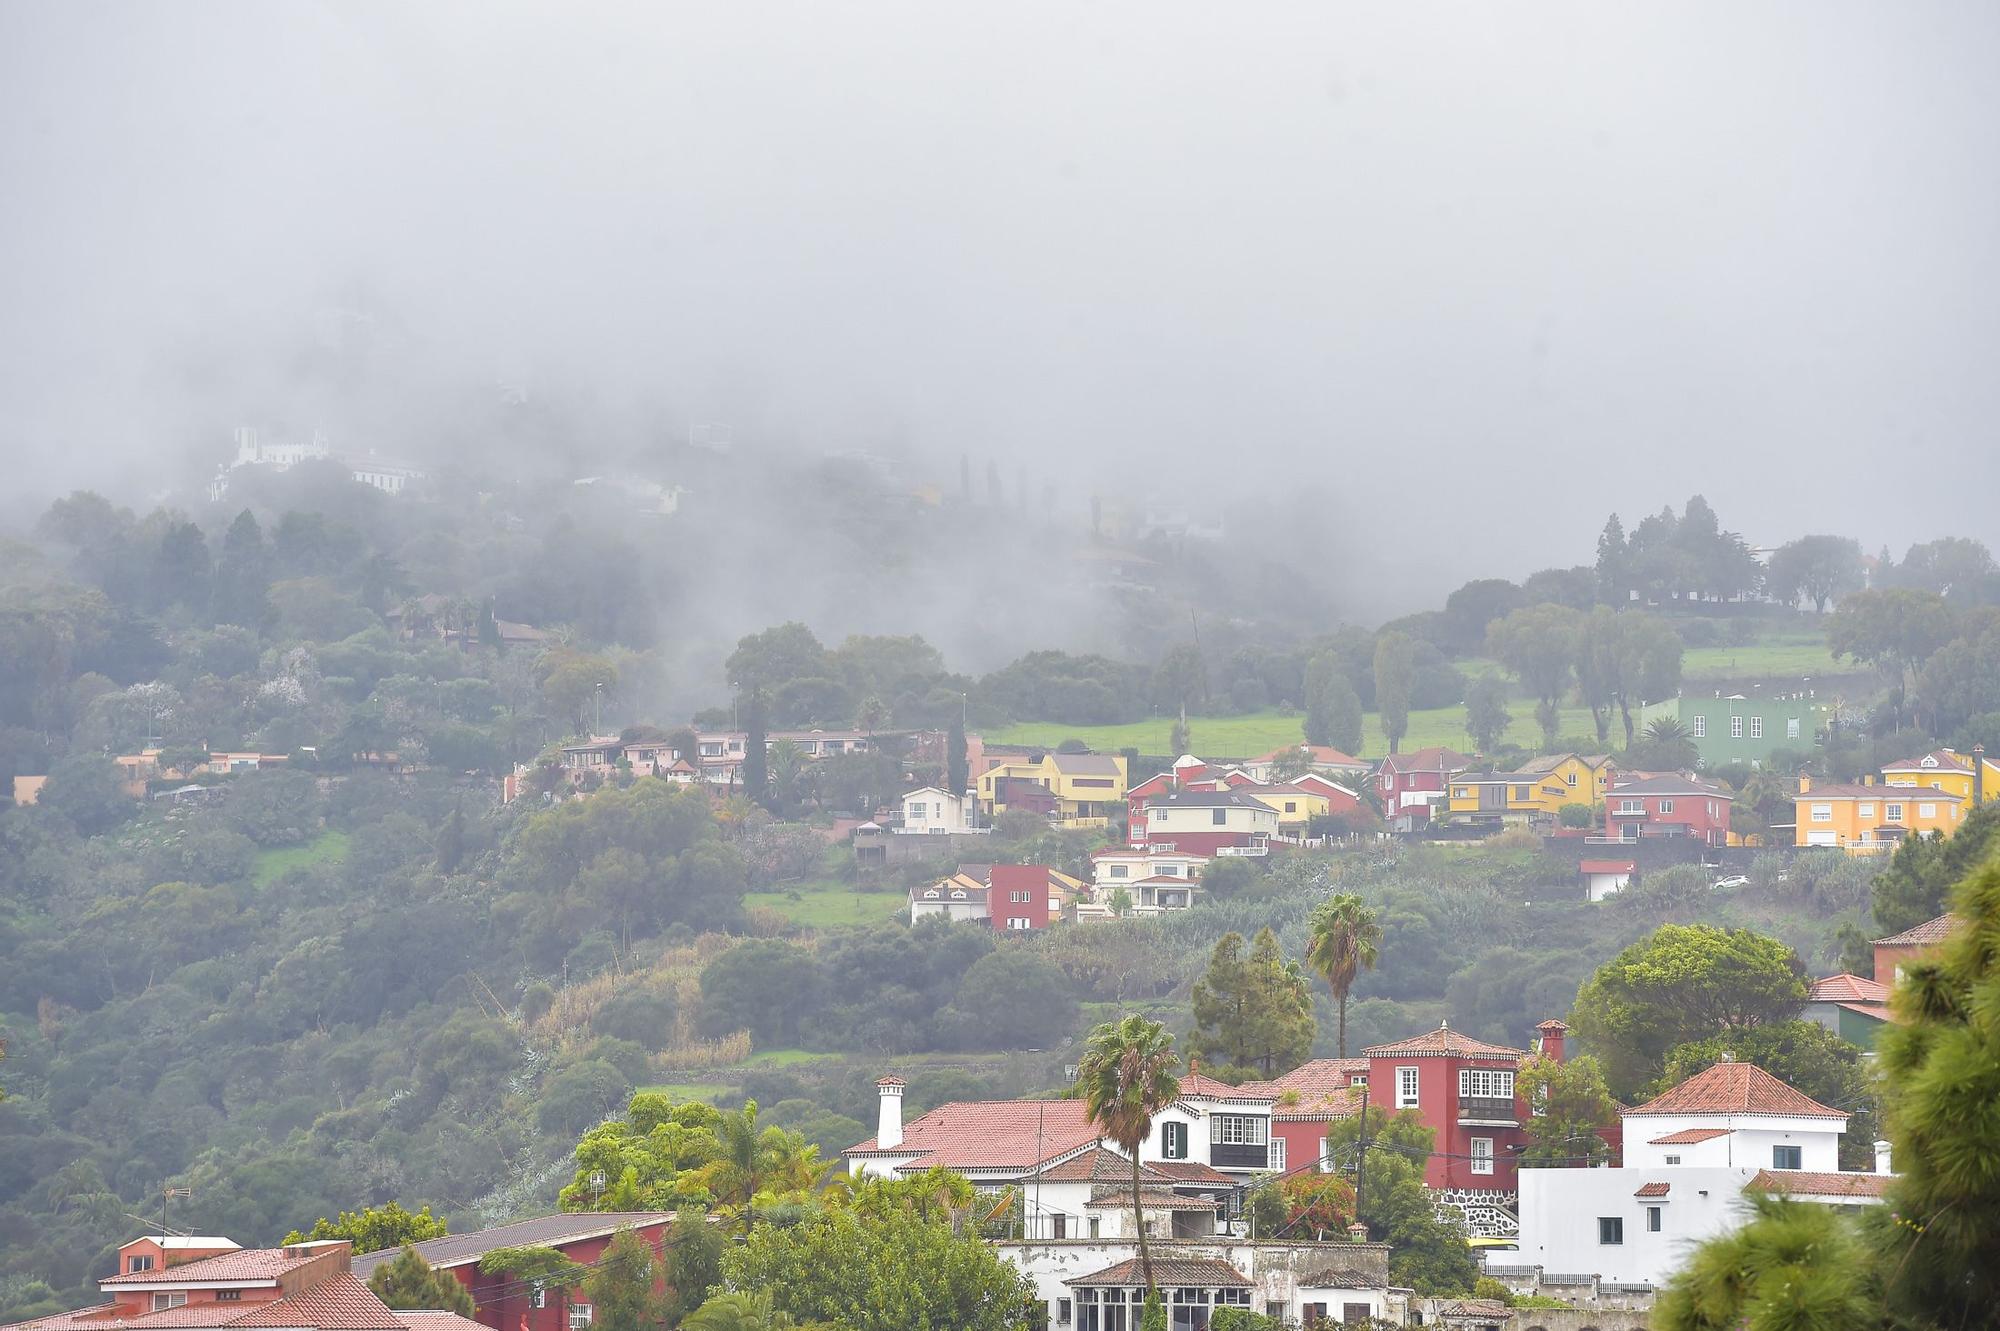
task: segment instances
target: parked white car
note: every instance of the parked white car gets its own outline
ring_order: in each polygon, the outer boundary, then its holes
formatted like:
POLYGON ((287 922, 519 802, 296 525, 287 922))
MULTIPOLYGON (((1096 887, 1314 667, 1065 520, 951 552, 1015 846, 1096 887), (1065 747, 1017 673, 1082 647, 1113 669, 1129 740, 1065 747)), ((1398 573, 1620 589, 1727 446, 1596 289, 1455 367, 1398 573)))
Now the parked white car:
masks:
POLYGON ((1747 886, 1750 880, 1747 876, 1738 874, 1724 877, 1716 880, 1712 885, 1713 890, 1733 890, 1747 886))

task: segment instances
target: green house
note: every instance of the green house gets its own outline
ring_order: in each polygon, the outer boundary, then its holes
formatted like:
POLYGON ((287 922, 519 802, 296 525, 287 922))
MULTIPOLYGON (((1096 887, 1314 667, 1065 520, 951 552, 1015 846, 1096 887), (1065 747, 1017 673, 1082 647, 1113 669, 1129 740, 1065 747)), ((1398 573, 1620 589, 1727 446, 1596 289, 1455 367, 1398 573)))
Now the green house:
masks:
POLYGON ((1709 768, 1735 763, 1763 766, 1778 749, 1808 754, 1817 746, 1826 708, 1805 694, 1788 694, 1765 697, 1720 694, 1706 697, 1679 697, 1643 706, 1638 717, 1639 730, 1662 718, 1678 721, 1690 733, 1702 767, 1709 768))

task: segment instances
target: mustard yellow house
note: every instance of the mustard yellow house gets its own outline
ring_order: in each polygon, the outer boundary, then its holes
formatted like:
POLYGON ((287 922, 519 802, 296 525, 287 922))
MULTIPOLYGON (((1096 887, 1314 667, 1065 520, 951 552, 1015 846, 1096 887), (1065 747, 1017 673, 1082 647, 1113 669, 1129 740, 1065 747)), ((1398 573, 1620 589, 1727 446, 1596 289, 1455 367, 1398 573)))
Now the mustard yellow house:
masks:
POLYGON ((1983 746, 1976 746, 1968 756, 1947 748, 1941 749, 1885 766, 1881 771, 1884 784, 1937 790, 1957 795, 1967 810, 2000 796, 2000 764, 1986 758, 1983 746))
POLYGON ((982 812, 991 817, 1015 809, 1038 813, 1063 828, 1102 828, 1124 810, 1127 791, 1127 765, 1123 755, 1049 753, 1035 760, 1008 761, 995 766, 977 778, 977 798, 982 812))
POLYGON ((1544 817, 1553 819, 1565 804, 1596 805, 1608 794, 1614 770, 1609 756, 1567 753, 1538 758, 1511 772, 1469 772, 1454 774, 1447 789, 1447 811, 1454 822, 1525 822, 1544 817))
POLYGON ((1278 815, 1278 829, 1281 836, 1302 837, 1308 832, 1311 818, 1331 816, 1332 798, 1324 793, 1287 784, 1258 785, 1258 784, 1232 786, 1238 793, 1246 795, 1273 809, 1278 815))
POLYGON ((1819 784, 1803 774, 1795 801, 1795 844, 1804 847, 1840 847, 1855 855, 1888 852, 1912 835, 1951 835, 1961 823, 1967 801, 1956 794, 1938 788, 1897 784, 1819 784))

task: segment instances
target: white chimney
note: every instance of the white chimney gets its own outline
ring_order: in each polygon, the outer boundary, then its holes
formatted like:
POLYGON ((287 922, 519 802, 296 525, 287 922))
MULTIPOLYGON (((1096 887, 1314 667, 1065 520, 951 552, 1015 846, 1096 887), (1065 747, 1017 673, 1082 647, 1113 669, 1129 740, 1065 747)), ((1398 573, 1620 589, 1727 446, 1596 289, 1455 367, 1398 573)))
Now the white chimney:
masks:
POLYGON ((878 1080, 879 1111, 876 1143, 878 1149, 894 1149, 902 1144, 903 1132, 901 1103, 905 1085, 903 1080, 892 1075, 878 1080))
POLYGON ((1891 1155, 1892 1145, 1889 1140, 1878 1140, 1874 1142, 1875 1170, 1877 1174, 1887 1175, 1892 1173, 1891 1155))

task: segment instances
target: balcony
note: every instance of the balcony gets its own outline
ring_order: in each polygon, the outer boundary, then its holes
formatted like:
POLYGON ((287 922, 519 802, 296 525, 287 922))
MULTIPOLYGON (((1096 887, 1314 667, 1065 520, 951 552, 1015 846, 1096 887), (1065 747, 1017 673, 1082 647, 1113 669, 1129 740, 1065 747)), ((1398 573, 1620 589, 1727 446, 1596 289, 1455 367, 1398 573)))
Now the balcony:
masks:
POLYGON ((1210 1143, 1210 1164, 1216 1169, 1245 1169, 1262 1171, 1269 1168, 1269 1152, 1267 1144, 1238 1144, 1210 1143))
POLYGON ((1216 848, 1215 855, 1223 857, 1260 857, 1268 854, 1268 846, 1262 841, 1248 845, 1240 846, 1224 846, 1216 848))
POLYGON ((1517 1106, 1513 1098, 1461 1096, 1458 1103, 1457 1121, 1460 1125, 1518 1127, 1517 1106))

